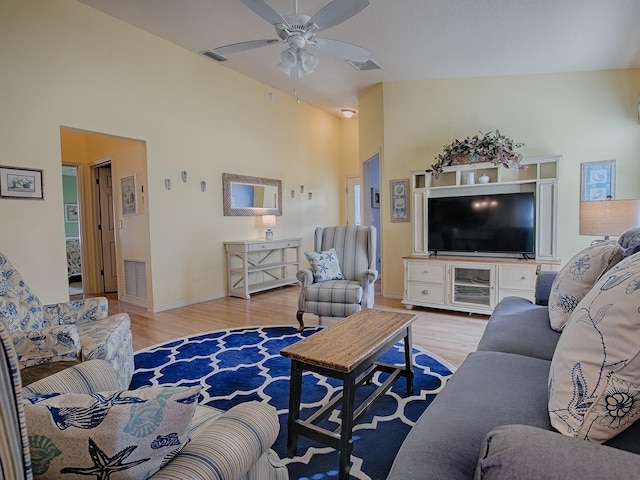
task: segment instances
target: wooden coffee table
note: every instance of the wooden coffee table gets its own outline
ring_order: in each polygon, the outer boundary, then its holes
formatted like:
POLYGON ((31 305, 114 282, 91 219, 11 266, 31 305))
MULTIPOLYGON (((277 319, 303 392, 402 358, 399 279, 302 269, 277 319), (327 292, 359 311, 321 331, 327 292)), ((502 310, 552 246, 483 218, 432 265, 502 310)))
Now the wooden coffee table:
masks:
POLYGON ((369 410, 374 401, 388 390, 400 375, 407 378, 407 395, 413 394, 413 378, 411 325, 417 315, 369 309, 365 309, 302 340, 281 350, 280 354, 291 359, 291 373, 287 445, 289 458, 296 454, 298 435, 303 435, 340 451, 340 480, 348 479, 351 464, 350 459, 353 445, 352 430, 357 421, 369 410), (343 380, 343 390, 326 405, 305 420, 300 419, 300 405, 302 385, 302 375, 304 370, 343 380), (356 388, 369 380, 376 371, 388 372, 389 376, 362 404, 354 409, 354 396, 356 388), (404 338, 405 358, 404 367, 376 362, 379 357, 404 338), (341 425, 333 432, 318 426, 341 401, 342 405, 341 425))

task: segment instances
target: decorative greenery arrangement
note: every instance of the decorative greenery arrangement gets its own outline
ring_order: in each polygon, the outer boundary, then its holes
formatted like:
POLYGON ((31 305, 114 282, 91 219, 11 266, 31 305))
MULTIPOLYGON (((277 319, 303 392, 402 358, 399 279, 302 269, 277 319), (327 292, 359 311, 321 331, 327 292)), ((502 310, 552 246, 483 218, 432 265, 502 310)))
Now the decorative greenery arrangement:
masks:
POLYGON ((501 165, 507 168, 513 166, 520 168, 519 163, 523 156, 515 151, 524 145, 524 143, 514 141, 497 130, 496 131, 464 138, 464 140, 455 139, 451 144, 445 146, 442 153, 436 157, 437 163, 431 166, 431 168, 425 171, 432 172, 436 178, 443 171, 443 167, 447 166, 486 162, 490 162, 496 165, 501 165))

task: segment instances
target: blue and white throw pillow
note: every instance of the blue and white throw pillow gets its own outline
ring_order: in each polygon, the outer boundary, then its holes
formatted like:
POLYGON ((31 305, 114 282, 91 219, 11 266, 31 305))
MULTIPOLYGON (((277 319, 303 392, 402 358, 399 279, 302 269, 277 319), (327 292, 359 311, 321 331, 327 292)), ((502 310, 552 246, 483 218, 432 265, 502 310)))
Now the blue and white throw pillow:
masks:
POLYGON ((605 272, 622 260, 624 250, 617 242, 602 242, 587 247, 570 259, 557 275, 552 285, 548 302, 550 325, 553 330, 562 331, 569 318, 578 304, 605 272))
POLYGON ((623 260, 604 274, 591 290, 583 298, 573 312, 563 331, 554 353, 549 374, 549 399, 548 406, 551 425, 561 433, 597 443, 604 442, 619 434, 640 418, 640 252, 623 260))
POLYGON ((314 282, 322 282, 332 280, 339 280, 343 279, 335 247, 330 249, 331 250, 318 252, 306 252, 305 255, 309 262, 314 278, 314 282))
POLYGON ((45 479, 87 476, 115 480, 129 479, 134 480, 146 479, 161 468, 177 454, 188 441, 189 431, 201 386, 189 387, 161 387, 143 388, 131 391, 115 391, 90 394, 58 393, 28 395, 25 404, 25 411, 34 479, 45 479))

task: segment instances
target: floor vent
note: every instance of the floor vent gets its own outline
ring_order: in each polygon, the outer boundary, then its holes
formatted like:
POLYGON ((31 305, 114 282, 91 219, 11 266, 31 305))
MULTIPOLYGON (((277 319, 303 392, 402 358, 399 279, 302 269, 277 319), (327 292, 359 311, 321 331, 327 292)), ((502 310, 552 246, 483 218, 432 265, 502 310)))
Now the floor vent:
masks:
POLYGON ((141 299, 147 299, 147 288, 146 265, 144 261, 124 260, 125 288, 125 295, 141 299))
POLYGON ((379 64, 372 59, 370 59, 364 62, 361 62, 350 60, 345 61, 356 69, 361 71, 370 70, 377 70, 383 68, 379 64))

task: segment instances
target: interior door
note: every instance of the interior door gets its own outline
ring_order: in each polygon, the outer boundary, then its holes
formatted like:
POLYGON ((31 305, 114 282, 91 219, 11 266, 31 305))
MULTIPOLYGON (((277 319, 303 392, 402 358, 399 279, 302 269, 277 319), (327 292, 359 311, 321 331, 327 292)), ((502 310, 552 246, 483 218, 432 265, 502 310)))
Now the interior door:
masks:
POLYGON ((115 232, 113 192, 111 169, 110 165, 98 167, 98 185, 99 197, 100 223, 99 227, 100 231, 102 262, 102 272, 104 293, 117 292, 117 270, 116 257, 115 232))
POLYGON ((345 196, 346 200, 346 217, 348 225, 361 225, 361 212, 360 203, 361 199, 360 190, 360 177, 354 176, 350 176, 346 178, 346 192, 345 196))

